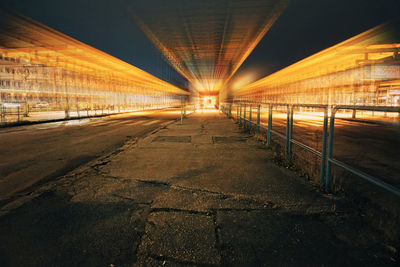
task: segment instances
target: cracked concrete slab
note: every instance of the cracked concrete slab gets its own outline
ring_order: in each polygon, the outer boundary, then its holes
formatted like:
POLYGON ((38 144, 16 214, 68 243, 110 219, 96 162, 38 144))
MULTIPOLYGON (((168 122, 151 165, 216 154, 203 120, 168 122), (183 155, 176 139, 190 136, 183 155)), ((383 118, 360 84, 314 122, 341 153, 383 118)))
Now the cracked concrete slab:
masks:
POLYGON ((184 210, 194 210, 200 212, 208 212, 221 209, 261 209, 270 205, 270 203, 266 203, 249 198, 246 199, 231 195, 227 195, 216 193, 188 189, 180 187, 174 187, 156 197, 151 207, 156 209, 169 208, 184 210))
POLYGON ((216 242, 214 228, 214 223, 212 217, 202 214, 195 214, 182 211, 178 212, 174 210, 170 211, 152 212, 148 218, 145 234, 143 235, 141 244, 138 253, 138 260, 139 264, 145 263, 147 258, 159 259, 163 259, 179 263, 205 265, 219 265, 221 259, 218 251, 216 247, 216 242))
POLYGON ((312 217, 304 216, 297 216, 277 210, 266 210, 244 211, 225 211, 217 213, 217 222, 220 244, 224 261, 224 265, 231 266, 283 266, 306 266, 311 264, 315 266, 342 266, 350 264, 341 256, 347 253, 344 248, 342 242, 333 236, 329 228, 325 225, 312 217))

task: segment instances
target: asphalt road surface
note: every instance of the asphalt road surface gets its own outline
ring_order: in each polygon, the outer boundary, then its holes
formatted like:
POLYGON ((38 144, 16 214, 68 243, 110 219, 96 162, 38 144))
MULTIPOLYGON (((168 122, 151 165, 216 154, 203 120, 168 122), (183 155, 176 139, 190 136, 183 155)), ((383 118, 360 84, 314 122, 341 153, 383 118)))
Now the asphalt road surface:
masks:
POLYGON ((7 128, 0 129, 0 202, 5 202, 9 199, 18 195, 18 193, 36 185, 57 178, 82 165, 101 156, 114 151, 126 143, 146 135, 161 126, 180 117, 180 110, 176 109, 166 109, 168 110, 156 111, 138 112, 99 118, 65 121, 7 128))

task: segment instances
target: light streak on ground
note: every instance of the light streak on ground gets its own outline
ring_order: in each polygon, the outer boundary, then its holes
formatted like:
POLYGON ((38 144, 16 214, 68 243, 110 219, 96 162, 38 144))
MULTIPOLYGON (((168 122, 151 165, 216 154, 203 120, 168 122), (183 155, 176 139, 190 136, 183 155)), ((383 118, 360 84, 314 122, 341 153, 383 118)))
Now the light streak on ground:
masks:
POLYGON ((214 109, 200 109, 195 112, 202 113, 211 113, 211 114, 213 113, 218 114, 219 112, 218 110, 214 109))

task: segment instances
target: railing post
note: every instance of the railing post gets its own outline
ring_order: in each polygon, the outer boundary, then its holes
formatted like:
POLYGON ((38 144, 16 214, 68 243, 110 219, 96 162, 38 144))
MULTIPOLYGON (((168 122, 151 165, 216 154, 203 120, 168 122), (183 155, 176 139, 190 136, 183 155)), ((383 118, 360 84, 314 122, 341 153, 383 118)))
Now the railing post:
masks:
POLYGON ((271 103, 269 106, 268 120, 268 124, 267 139, 267 144, 270 149, 271 147, 271 139, 272 123, 272 115, 273 107, 271 103))
POLYGON ((293 119, 294 111, 294 107, 293 105, 290 109, 290 113, 289 130, 289 137, 288 150, 288 154, 291 155, 292 153, 292 143, 291 141, 293 137, 293 119))
POLYGON ((260 105, 258 105, 257 110, 257 120, 256 133, 259 134, 260 132, 260 105))
POLYGON ((242 111, 242 104, 239 105, 240 109, 239 107, 240 110, 239 119, 239 125, 241 125, 241 121, 242 111))
POLYGON ((322 188, 325 182, 324 180, 325 176, 326 156, 326 141, 327 137, 328 117, 328 107, 325 107, 324 112, 324 120, 323 125, 322 142, 321 158, 320 177, 320 187, 322 188))
POLYGON ((24 117, 28 117, 29 115, 29 104, 26 102, 24 102, 23 109, 23 115, 24 117))
POLYGON ((231 119, 231 116, 232 104, 229 104, 229 109, 228 118, 231 119))
POLYGON ((334 123, 336 110, 334 107, 331 112, 330 122, 329 129, 329 133, 328 148, 327 157, 326 176, 325 191, 329 193, 331 190, 331 168, 332 164, 330 160, 332 159, 333 151, 334 131, 334 123))
POLYGON ((288 156, 289 152, 290 136, 290 108, 288 104, 287 107, 287 114, 286 131, 286 153, 288 156))
POLYGON ((18 117, 18 123, 20 120, 20 108, 18 105, 17 109, 18 117))
POLYGON ((251 133, 252 123, 252 105, 250 105, 249 110, 249 130, 251 133))
POLYGON ((246 126, 246 104, 244 104, 244 109, 243 124, 245 128, 246 126))

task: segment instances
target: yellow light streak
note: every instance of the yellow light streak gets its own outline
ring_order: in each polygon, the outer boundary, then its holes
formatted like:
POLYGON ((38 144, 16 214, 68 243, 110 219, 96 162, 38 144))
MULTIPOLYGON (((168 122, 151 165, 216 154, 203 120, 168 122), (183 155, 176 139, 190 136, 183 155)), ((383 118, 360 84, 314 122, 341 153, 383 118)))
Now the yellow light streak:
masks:
POLYGON ((189 93, 138 68, 55 30, 34 20, 18 14, 7 14, 0 26, 1 33, 0 40, 0 105, 9 102, 22 103, 21 108, 26 116, 33 107, 39 107, 38 103, 46 103, 46 107, 50 110, 64 110, 67 118, 71 110, 76 110, 77 114, 85 110, 116 110, 132 110, 158 108, 181 105, 181 97, 189 95, 189 93))
POLYGON ((139 5, 132 10, 133 19, 152 43, 161 51, 175 69, 190 82, 195 90, 203 94, 216 94, 222 89, 264 36, 286 7, 288 0, 261 0, 247 1, 243 0, 222 2, 223 1, 188 1, 183 4, 179 1, 170 1, 167 6, 162 0, 150 0, 144 5, 139 5))
POLYGON ((16 15, 8 20, 13 29, 6 34, 2 33, 2 43, 0 43, 0 53, 6 57, 11 57, 21 60, 25 59, 32 64, 40 64, 53 67, 59 67, 76 73, 96 75, 98 72, 102 73, 106 72, 113 75, 114 81, 129 83, 134 83, 147 89, 176 94, 189 95, 187 92, 152 75, 136 67, 92 47, 67 36, 33 20, 20 15, 16 15), (13 35, 18 34, 19 43, 13 42, 13 35))
POLYGON ((302 104, 308 103, 316 104, 383 105, 398 106, 399 102, 400 59, 399 55, 400 49, 400 40, 393 40, 393 34, 397 29, 389 24, 383 24, 351 38, 334 46, 324 50, 270 75, 244 86, 234 87, 234 94, 236 99, 247 99, 260 100, 272 102, 302 104))

